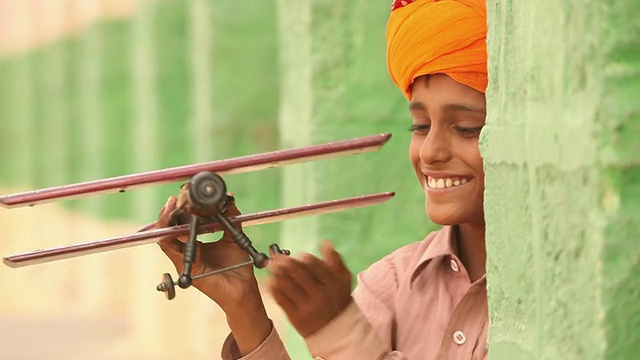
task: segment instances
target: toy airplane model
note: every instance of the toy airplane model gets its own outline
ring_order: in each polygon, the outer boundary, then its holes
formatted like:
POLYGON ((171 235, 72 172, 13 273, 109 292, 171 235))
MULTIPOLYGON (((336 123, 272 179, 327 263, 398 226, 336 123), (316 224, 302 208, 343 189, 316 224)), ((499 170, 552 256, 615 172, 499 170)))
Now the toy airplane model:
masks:
MULTIPOLYGON (((153 171, 0 196, 0 207, 11 208, 33 206, 43 203, 104 193, 119 192, 142 186, 189 180, 181 186, 177 208, 171 215, 172 227, 155 229, 155 223, 145 226, 136 233, 117 237, 6 256, 2 259, 5 265, 15 268, 150 243, 159 237, 190 235, 184 249, 184 272, 178 277, 177 285, 186 290, 195 279, 216 274, 243 266, 253 265, 260 269, 265 266, 268 259, 267 255, 256 250, 245 233, 238 229, 234 225, 250 226, 275 222, 305 216, 323 214, 382 203, 394 196, 393 191, 354 197, 230 217, 224 215, 227 205, 231 199, 227 196, 226 185, 221 175, 253 171, 320 159, 324 159, 378 150, 390 139, 391 134, 379 134, 370 136, 298 148, 270 152, 216 161, 153 171), (191 267, 196 255, 197 235, 227 230, 238 245, 250 255, 250 261, 196 276, 191 276, 191 267)), ((170 274, 164 273, 162 282, 156 289, 164 293, 169 300, 175 297, 175 283, 170 274)), ((290 254, 273 243, 269 250, 285 254, 290 254)))

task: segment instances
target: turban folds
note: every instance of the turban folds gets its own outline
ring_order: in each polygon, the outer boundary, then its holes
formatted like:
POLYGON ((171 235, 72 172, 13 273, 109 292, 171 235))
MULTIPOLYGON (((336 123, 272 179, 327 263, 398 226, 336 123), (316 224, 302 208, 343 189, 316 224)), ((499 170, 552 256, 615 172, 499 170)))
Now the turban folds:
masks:
POLYGON ((486 42, 487 27, 486 22, 486 0, 396 0, 393 4, 386 31, 387 47, 387 64, 392 79, 409 100, 411 96, 411 85, 416 77, 428 74, 444 73, 458 82, 484 93, 488 84, 486 42))

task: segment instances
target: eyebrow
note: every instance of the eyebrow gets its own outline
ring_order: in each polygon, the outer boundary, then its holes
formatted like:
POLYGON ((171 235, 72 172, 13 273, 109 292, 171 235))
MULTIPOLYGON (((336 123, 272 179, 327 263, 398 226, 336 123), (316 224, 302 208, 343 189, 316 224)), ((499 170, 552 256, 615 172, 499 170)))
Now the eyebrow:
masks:
MULTIPOLYGON (((464 111, 468 112, 481 113, 483 114, 487 112, 484 108, 474 107, 466 105, 454 103, 455 104, 448 104, 443 106, 443 109, 447 111, 464 111)), ((409 105, 409 110, 421 110, 426 111, 427 107, 424 103, 420 102, 411 102, 409 105)))

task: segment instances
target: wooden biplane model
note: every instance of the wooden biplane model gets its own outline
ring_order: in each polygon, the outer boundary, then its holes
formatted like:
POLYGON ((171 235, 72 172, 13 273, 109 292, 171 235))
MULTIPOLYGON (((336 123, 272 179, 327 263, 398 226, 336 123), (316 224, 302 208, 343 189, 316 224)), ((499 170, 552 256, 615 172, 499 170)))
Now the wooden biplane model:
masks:
MULTIPOLYGON (((243 266, 251 265, 261 268, 265 266, 268 259, 267 255, 256 250, 248 236, 234 225, 248 226, 271 223, 298 217, 323 214, 382 203, 395 195, 392 191, 304 205, 230 217, 224 215, 226 207, 231 199, 227 195, 226 185, 221 175, 246 172, 303 162, 379 150, 390 138, 392 134, 379 134, 370 136, 298 148, 270 152, 234 158, 103 179, 0 196, 0 207, 14 208, 104 193, 121 192, 134 188, 155 184, 188 181, 181 186, 177 209, 171 215, 172 227, 156 228, 155 223, 149 224, 133 234, 11 255, 2 258, 5 265, 15 268, 150 243, 163 236, 190 236, 184 248, 184 272, 178 276, 177 285, 186 290, 195 279, 216 274, 243 266), (197 250, 197 235, 227 230, 238 245, 250 255, 250 261, 196 276, 191 276, 191 268, 197 250)), ((175 283, 169 273, 165 273, 156 289, 164 293, 169 300, 175 297, 175 283)), ((272 252, 290 254, 287 250, 280 249, 276 243, 269 247, 272 252)))

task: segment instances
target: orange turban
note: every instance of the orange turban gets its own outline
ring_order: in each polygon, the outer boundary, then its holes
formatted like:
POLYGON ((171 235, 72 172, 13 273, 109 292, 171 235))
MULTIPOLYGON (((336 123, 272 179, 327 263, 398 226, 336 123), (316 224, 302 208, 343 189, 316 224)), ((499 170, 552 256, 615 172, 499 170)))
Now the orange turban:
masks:
POLYGON ((487 31, 486 16, 486 0, 395 0, 388 23, 386 35, 387 41, 387 64, 392 79, 409 100, 411 96, 411 85, 415 78, 426 74, 443 73, 459 82, 484 93, 488 84, 487 69, 486 36, 487 31))

